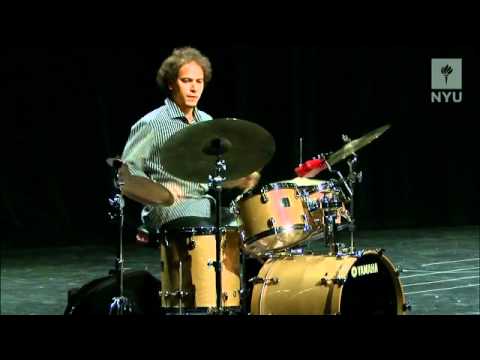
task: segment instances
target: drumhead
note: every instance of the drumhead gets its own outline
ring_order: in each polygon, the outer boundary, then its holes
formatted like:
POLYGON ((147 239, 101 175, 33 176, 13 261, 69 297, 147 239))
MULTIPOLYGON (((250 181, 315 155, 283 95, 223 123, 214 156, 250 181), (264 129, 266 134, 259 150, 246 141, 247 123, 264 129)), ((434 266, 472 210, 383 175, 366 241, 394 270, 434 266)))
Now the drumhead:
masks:
POLYGON ((353 315, 357 314, 378 315, 397 315, 399 306, 404 305, 397 303, 402 300, 398 295, 400 289, 395 288, 400 285, 396 278, 397 275, 392 265, 388 262, 386 258, 376 253, 372 252, 363 255, 352 265, 342 291, 340 311, 341 315, 353 315))

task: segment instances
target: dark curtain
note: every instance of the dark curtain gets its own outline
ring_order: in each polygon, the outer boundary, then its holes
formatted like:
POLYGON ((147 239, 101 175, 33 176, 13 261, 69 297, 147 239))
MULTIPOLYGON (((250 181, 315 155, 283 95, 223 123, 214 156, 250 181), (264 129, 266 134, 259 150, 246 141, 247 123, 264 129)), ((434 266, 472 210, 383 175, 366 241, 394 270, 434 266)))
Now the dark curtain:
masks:
MULTIPOLYGON (((192 43, 211 58, 214 70, 213 79, 205 91, 200 108, 217 118, 236 117, 260 124, 274 136, 277 146, 274 158, 263 170, 262 184, 295 178, 294 168, 299 164, 299 137, 303 138, 303 159, 338 150, 343 146, 341 135, 346 134, 354 140, 387 123, 393 126, 383 136, 359 151, 359 168, 364 171, 363 182, 357 187, 356 216, 360 229, 469 225, 478 224, 477 130, 478 110, 478 57, 474 48, 345 48, 289 47, 266 48, 243 45, 217 48, 192 43), (431 102, 430 66, 431 58, 463 58, 463 103, 435 104, 431 102)), ((107 220, 108 197, 112 192, 112 173, 105 163, 106 158, 121 153, 131 127, 143 115, 163 104, 163 96, 155 84, 156 72, 162 60, 171 53, 171 48, 73 48, 13 48, 7 50, 5 58, 6 98, 2 121, 1 232, 4 244, 17 246, 112 241, 116 236, 116 227, 107 220)), ((127 227, 134 229, 139 223, 140 205, 127 202, 127 227)), ((341 163, 336 168, 346 174, 346 163, 341 163)), ((329 178, 329 173, 322 173, 319 178, 329 178)))

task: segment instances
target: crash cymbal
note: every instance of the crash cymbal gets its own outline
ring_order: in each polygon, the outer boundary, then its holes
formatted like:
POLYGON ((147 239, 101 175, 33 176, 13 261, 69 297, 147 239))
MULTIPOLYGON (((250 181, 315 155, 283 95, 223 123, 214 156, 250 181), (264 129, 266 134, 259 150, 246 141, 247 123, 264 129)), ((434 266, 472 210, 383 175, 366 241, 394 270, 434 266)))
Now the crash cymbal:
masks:
POLYGON ((291 183, 296 184, 296 185, 301 187, 306 186, 315 186, 320 185, 326 182, 325 180, 315 180, 310 178, 299 177, 289 180, 279 181, 279 183, 291 183))
POLYGON ((227 180, 236 180, 263 168, 273 157, 275 150, 275 142, 271 134, 260 126, 248 121, 232 118, 225 118, 201 122, 189 126, 172 136, 160 150, 161 163, 167 172, 181 179, 194 182, 207 183, 209 175, 214 175, 217 157, 218 154, 225 160, 227 168, 225 173, 227 180))
POLYGON ((386 125, 379 128, 369 133, 362 137, 352 141, 348 143, 341 149, 333 154, 327 159, 328 163, 332 166, 337 163, 343 160, 357 151, 370 143, 379 137, 387 130, 392 126, 386 125))

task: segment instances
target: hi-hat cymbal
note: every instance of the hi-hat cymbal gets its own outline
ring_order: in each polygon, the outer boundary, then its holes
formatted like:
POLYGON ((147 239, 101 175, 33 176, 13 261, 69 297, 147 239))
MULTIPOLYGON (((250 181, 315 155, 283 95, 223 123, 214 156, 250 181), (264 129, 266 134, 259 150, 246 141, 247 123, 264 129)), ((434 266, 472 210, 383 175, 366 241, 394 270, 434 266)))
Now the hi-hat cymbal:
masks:
POLYGON ((171 137, 160 150, 161 163, 165 170, 178 178, 189 181, 207 183, 209 175, 214 175, 218 154, 226 163, 226 180, 236 180, 263 168, 273 157, 275 150, 275 142, 271 134, 259 125, 248 121, 232 118, 225 118, 197 123, 183 129, 171 137))
POLYGON ((320 185, 326 182, 325 180, 317 180, 309 178, 299 177, 289 180, 279 181, 279 183, 291 183, 296 184, 296 185, 301 187, 306 186, 315 186, 320 185))
POLYGON ((348 143, 341 149, 333 154, 327 159, 328 163, 332 166, 337 163, 343 160, 357 151, 370 143, 379 137, 387 130, 392 126, 386 125, 379 128, 369 133, 362 137, 352 141, 348 143))

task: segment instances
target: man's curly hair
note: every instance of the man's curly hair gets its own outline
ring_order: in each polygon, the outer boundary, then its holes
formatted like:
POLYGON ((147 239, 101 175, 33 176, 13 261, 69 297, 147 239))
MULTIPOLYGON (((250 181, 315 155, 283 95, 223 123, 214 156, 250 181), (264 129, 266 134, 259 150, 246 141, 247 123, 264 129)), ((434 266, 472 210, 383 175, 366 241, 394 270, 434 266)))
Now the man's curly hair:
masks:
POLYGON ((175 48, 172 53, 162 64, 157 73, 156 79, 159 86, 165 91, 170 92, 168 86, 175 82, 178 76, 179 70, 182 66, 191 62, 195 62, 203 69, 204 75, 204 81, 205 85, 212 79, 212 67, 209 59, 198 50, 191 47, 175 48))

